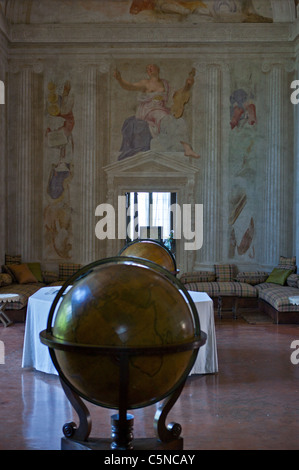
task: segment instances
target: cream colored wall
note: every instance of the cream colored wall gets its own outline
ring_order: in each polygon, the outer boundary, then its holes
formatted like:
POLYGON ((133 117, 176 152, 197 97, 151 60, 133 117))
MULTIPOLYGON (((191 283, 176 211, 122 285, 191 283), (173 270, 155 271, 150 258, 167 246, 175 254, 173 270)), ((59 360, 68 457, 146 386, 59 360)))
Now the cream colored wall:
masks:
MULTIPOLYGON (((163 77, 167 78, 174 89, 181 87, 190 70, 195 69, 195 81, 184 114, 191 145, 202 156, 199 160, 187 158, 180 149, 162 146, 155 150, 179 163, 183 158, 198 169, 198 176, 191 198, 193 202, 204 205, 204 247, 191 254, 180 253, 179 269, 207 269, 217 262, 232 262, 245 269, 266 268, 276 264, 280 255, 289 256, 294 254, 296 238, 293 197, 294 190, 293 109, 289 99, 289 84, 295 76, 294 64, 295 48, 290 36, 290 24, 213 24, 182 24, 156 25, 136 22, 130 25, 99 25, 93 24, 11 25, 9 32, 14 47, 6 48, 10 59, 7 79, 9 98, 6 108, 7 115, 6 176, 8 196, 6 252, 22 254, 24 261, 40 260, 49 268, 68 261, 87 263, 99 258, 116 254, 114 241, 100 241, 95 236, 95 207, 107 201, 113 187, 109 186, 104 168, 116 162, 121 141, 121 127, 126 117, 135 113, 136 95, 120 88, 112 75, 116 66, 129 81, 144 77, 145 64, 158 63, 163 77), (246 91, 247 101, 256 108, 256 121, 252 126, 247 118, 248 104, 237 126, 231 127, 230 98, 239 89, 246 91), (64 118, 57 116, 66 84, 70 88, 64 102, 64 118), (65 132, 52 133, 65 123, 71 125, 65 132)), ((186 200, 181 203, 190 203, 190 194, 186 191, 186 200)))

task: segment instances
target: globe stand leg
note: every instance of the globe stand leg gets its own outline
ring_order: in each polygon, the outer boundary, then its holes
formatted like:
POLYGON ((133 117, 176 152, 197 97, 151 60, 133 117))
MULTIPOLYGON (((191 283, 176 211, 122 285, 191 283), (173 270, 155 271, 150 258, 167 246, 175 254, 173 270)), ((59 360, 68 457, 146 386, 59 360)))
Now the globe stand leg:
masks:
POLYGON ((68 399, 73 407, 77 413, 79 418, 79 427, 73 422, 65 423, 63 427, 63 431, 65 436, 70 439, 75 439, 81 441, 86 441, 91 431, 92 424, 90 415, 89 411, 79 396, 66 384, 64 380, 60 376, 60 381, 63 389, 68 399))
POLYGON ((168 426, 165 425, 167 416, 169 412, 172 408, 178 399, 185 385, 185 381, 183 381, 181 385, 168 397, 163 401, 162 405, 160 405, 155 415, 154 422, 154 428, 156 432, 157 436, 161 441, 165 443, 173 441, 173 442, 177 441, 177 444, 183 446, 183 440, 180 436, 182 429, 180 424, 172 422, 168 424, 168 426))

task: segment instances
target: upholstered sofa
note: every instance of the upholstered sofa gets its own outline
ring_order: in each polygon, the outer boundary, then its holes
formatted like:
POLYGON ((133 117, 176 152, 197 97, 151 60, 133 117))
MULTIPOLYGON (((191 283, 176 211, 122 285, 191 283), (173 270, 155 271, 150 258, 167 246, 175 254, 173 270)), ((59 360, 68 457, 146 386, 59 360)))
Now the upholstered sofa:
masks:
POLYGON ((42 270, 41 264, 37 262, 29 263, 23 263, 21 259, 21 255, 13 256, 9 255, 5 255, 5 263, 2 267, 2 271, 0 274, 0 294, 18 294, 18 298, 16 302, 7 302, 5 308, 10 319, 14 322, 24 322, 26 317, 28 298, 41 288, 50 285, 62 285, 66 279, 79 269, 82 265, 74 263, 61 263, 58 267, 58 272, 46 271, 42 270))
POLYGON ((201 271, 184 273, 180 276, 180 280, 188 290, 206 292, 213 299, 215 308, 217 309, 220 318, 224 309, 228 309, 233 311, 234 317, 238 316, 238 309, 257 308, 271 316, 274 323, 299 323, 299 305, 293 304, 291 299, 299 295, 299 275, 295 273, 297 269, 295 257, 287 258, 281 256, 277 267, 275 267, 271 273, 265 272, 238 272, 236 266, 228 264, 224 265, 214 265, 214 271, 201 271))

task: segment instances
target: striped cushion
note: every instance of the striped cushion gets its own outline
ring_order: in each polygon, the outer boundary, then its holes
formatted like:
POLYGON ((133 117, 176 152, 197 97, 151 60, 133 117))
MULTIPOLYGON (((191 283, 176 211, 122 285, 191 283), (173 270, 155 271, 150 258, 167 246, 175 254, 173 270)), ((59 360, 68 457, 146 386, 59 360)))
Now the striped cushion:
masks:
POLYGON ((269 275, 268 273, 264 272, 239 272, 236 277, 236 281, 240 282, 244 282, 253 285, 259 284, 265 282, 269 275))
POLYGON ((186 283, 185 286, 186 289, 192 291, 206 292, 209 296, 213 297, 221 295, 222 296, 227 296, 250 297, 257 297, 257 291, 255 287, 251 285, 246 283, 234 282, 197 282, 193 283, 186 283))
POLYGON ((294 305, 290 304, 289 297, 298 295, 298 289, 290 287, 280 286, 276 284, 274 288, 264 289, 259 292, 259 298, 267 302, 279 312, 294 311, 299 311, 299 305, 294 305))
POLYGON ((233 281, 233 280, 235 276, 235 265, 225 264, 223 265, 215 265, 215 267, 216 281, 220 282, 233 281))
POLYGON ((82 265, 81 264, 71 263, 62 263, 64 264, 59 264, 59 280, 66 280, 71 276, 77 271, 81 268, 82 265))
POLYGON ((180 276, 180 280, 183 284, 187 283, 200 282, 216 281, 215 280, 216 277, 214 272, 204 271, 196 271, 192 272, 188 272, 184 273, 180 276))

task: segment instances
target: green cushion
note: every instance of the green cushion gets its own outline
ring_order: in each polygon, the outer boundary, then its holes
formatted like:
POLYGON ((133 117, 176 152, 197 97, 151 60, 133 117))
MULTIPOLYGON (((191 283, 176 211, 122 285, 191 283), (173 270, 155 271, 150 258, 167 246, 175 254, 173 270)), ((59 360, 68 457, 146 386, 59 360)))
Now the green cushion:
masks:
POLYGON ((272 272, 270 274, 266 281, 267 282, 275 283, 280 285, 284 285, 288 277, 292 272, 292 270, 290 270, 279 268, 274 268, 272 272))
POLYGON ((41 266, 39 262, 33 262, 31 263, 26 263, 28 267, 33 274, 37 280, 39 282, 43 282, 43 278, 41 268, 41 266))

